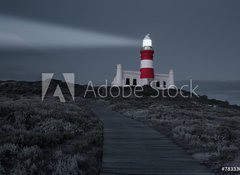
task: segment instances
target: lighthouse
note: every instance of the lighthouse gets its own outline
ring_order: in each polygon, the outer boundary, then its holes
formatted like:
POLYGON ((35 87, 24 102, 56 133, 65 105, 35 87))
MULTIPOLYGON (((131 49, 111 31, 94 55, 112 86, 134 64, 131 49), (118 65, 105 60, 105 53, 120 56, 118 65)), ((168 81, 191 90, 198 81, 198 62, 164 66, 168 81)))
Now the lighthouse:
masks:
POLYGON ((153 57, 154 51, 152 47, 152 41, 150 37, 150 34, 147 34, 143 40, 142 47, 141 52, 140 50, 141 58, 140 74, 141 84, 144 85, 149 85, 154 79, 154 74, 153 61, 153 57))
POLYGON ((142 44, 140 52, 141 63, 140 67, 140 71, 124 70, 122 64, 117 64, 116 74, 112 82, 112 85, 117 86, 139 86, 150 85, 155 87, 159 89, 163 89, 170 88, 175 85, 174 82, 174 73, 172 69, 168 72, 170 73, 164 74, 154 73, 153 60, 154 51, 152 47, 152 41, 149 34, 147 34, 144 38, 142 42, 142 44))

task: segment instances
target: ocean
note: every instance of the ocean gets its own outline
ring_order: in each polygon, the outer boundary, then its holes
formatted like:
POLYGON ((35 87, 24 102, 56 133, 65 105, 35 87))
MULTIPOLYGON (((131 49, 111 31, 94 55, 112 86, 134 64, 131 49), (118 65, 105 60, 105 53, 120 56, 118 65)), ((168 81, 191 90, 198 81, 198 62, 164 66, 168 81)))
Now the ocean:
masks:
MULTIPOLYGON (((216 99, 224 101, 228 101, 231 104, 239 105, 240 107, 240 81, 194 81, 193 79, 193 88, 195 85, 199 85, 199 86, 196 91, 198 95, 207 95, 209 99, 216 99)), ((185 84, 188 85, 189 85, 189 81, 176 81, 176 84, 178 88, 185 84)))

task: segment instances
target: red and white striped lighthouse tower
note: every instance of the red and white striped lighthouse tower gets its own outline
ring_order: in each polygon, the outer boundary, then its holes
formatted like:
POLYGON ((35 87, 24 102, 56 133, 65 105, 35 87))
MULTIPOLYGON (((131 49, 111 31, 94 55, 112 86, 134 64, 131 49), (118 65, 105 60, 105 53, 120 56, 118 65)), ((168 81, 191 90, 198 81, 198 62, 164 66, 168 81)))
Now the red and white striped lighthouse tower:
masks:
POLYGON ((153 62, 153 58, 154 50, 152 48, 152 41, 150 37, 148 36, 151 34, 147 34, 143 40, 143 43, 142 48, 140 52, 141 56, 141 61, 140 74, 141 84, 144 85, 149 85, 152 80, 154 80, 154 75, 153 62))

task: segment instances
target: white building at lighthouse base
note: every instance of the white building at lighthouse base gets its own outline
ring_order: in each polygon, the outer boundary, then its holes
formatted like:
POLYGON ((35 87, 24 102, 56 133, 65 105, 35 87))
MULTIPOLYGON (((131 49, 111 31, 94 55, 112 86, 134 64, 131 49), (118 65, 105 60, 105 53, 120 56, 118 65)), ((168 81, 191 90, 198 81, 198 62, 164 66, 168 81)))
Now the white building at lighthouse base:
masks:
POLYGON ((160 89, 173 88, 174 85, 175 87, 174 78, 174 74, 173 70, 170 70, 168 74, 155 74, 153 80, 147 80, 149 82, 145 82, 146 80, 147 79, 141 79, 140 77, 140 73, 139 71, 135 71, 123 70, 123 68, 121 64, 118 64, 117 66, 116 75, 113 80, 112 83, 112 85, 117 86, 127 86, 125 85, 134 86, 142 86, 148 84, 160 89))

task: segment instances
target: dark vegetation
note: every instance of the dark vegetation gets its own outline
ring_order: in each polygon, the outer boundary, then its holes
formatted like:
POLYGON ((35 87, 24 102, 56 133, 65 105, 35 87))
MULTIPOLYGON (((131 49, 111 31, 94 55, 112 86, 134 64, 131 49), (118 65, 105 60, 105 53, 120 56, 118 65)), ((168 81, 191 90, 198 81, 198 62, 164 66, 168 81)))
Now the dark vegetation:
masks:
MULTIPOLYGON (((103 125, 95 115, 90 110, 87 103, 80 98, 76 98, 76 102, 60 103, 58 99, 48 96, 42 103, 41 98, 41 82, 21 82, 10 81, 6 82, 0 82, 0 144, 0 175, 9 174, 23 175, 28 174, 50 174, 63 175, 67 174, 76 175, 80 174, 89 175, 99 174, 101 163, 103 136, 103 125)), ((51 94, 51 87, 48 93, 51 94)))
MULTIPOLYGON (((204 96, 188 98, 183 98, 179 95, 175 98, 165 97, 151 98, 150 95, 154 95, 155 91, 146 86, 143 93, 142 91, 143 98, 137 98, 133 96, 129 98, 106 98, 113 110, 120 112, 126 116, 145 123, 151 127, 166 135, 183 148, 196 159, 207 166, 218 174, 221 174, 221 166, 239 166, 240 162, 239 152, 240 148, 240 107, 235 105, 231 105, 227 102, 219 101, 215 99, 211 100, 204 96)), ((185 95, 189 95, 189 93, 184 91, 185 95)), ((170 93, 175 94, 174 89, 170 93)), ((166 91, 162 93, 167 95, 166 91)))
MULTIPOLYGON (((86 100, 81 100, 87 87, 85 86, 75 85, 77 99, 80 99, 75 103, 68 102, 64 104, 53 98, 48 98, 41 104, 41 82, 21 82, 9 81, 7 82, 0 82, 0 93, 1 97, 0 108, 1 125, 0 132, 0 158, 1 162, 0 169, 0 174, 18 174, 22 172, 26 174, 34 174, 37 172, 51 174, 96 174, 100 170, 102 147, 102 124, 94 115, 88 107, 86 100)), ((216 172, 216 174, 221 174, 221 166, 239 166, 240 162, 240 156, 239 152, 240 148, 240 107, 235 105, 229 105, 229 103, 217 100, 211 100, 204 96, 188 98, 184 98, 179 95, 174 98, 170 98, 165 91, 161 91, 166 97, 151 98, 150 95, 156 95, 156 91, 148 87, 144 87, 144 91, 136 94, 144 96, 141 98, 137 98, 133 95, 127 98, 97 98, 108 102, 112 109, 136 120, 143 122, 159 131, 167 136, 182 147, 197 160, 216 172)), ((67 85, 57 80, 53 80, 47 94, 51 96, 58 82, 59 84, 65 95, 69 95, 67 85)), ((93 93, 88 93, 86 98, 96 100, 93 93)), ((118 94, 115 88, 111 93, 115 95, 118 94)), ((125 89, 125 95, 129 93, 129 89, 125 89)), ((190 95, 187 91, 183 95, 190 95)), ((71 101, 70 96, 66 101, 71 101)), ((105 90, 101 90, 102 96, 105 90)), ((170 93, 175 94, 174 89, 170 93)), ((98 90, 95 86, 96 95, 98 90)), ((108 97, 109 93, 110 88, 108 88, 108 97)))

